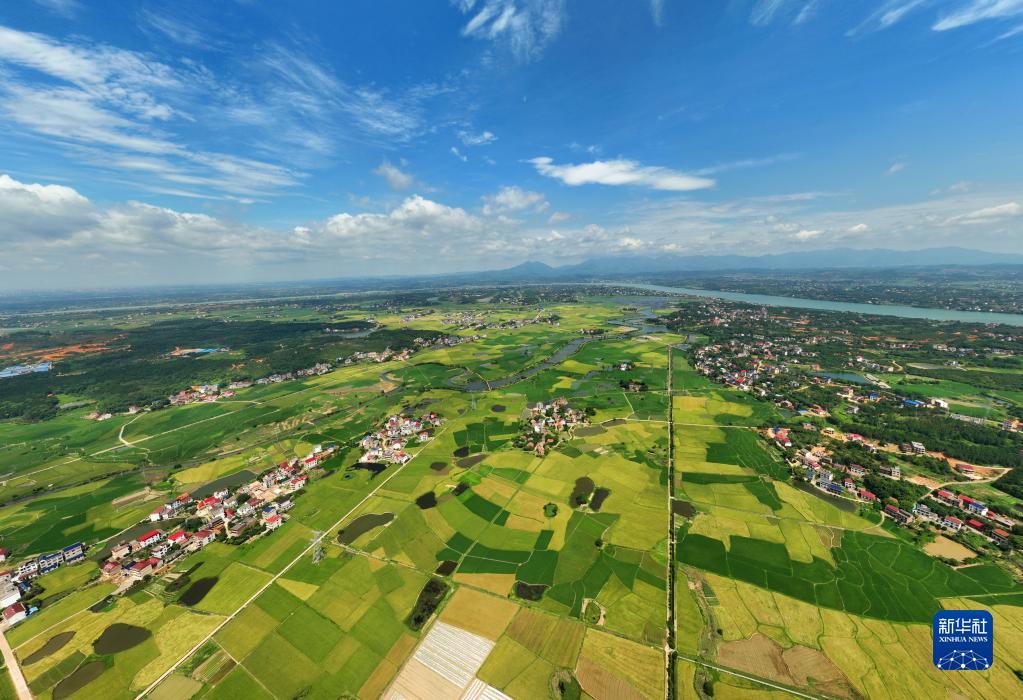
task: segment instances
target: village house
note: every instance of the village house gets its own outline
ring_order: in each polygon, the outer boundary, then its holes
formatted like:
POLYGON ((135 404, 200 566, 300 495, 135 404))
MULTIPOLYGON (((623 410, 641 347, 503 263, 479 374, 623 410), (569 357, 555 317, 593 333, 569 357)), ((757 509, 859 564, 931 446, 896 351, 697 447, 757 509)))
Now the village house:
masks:
POLYGON ((21 597, 20 589, 9 580, 0 582, 0 608, 5 608, 17 602, 21 597))
POLYGON ((899 523, 905 525, 911 523, 914 516, 910 513, 890 504, 885 506, 884 511, 886 515, 887 515, 899 523))
POLYGON ((942 525, 946 528, 957 532, 963 527, 963 522, 959 519, 953 516, 946 516, 943 518, 942 525))
POLYGON ((880 470, 881 474, 889 477, 890 478, 897 479, 901 478, 901 470, 899 466, 895 465, 881 465, 880 470))
POLYGON ((39 576, 53 571, 60 567, 63 563, 63 556, 60 552, 41 555, 38 559, 38 570, 39 576))
POLYGON ((264 520, 266 531, 271 531, 275 530, 280 527, 283 523, 281 515, 277 514, 273 514, 264 520))
POLYGON ((228 528, 228 537, 235 538, 241 535, 253 524, 254 520, 252 519, 238 519, 228 528))
POLYGON ((988 508, 985 504, 965 495, 959 497, 960 507, 964 510, 982 516, 986 516, 988 512, 988 508))
POLYGON ((26 610, 23 604, 19 602, 11 605, 3 609, 3 614, 4 622, 9 626, 13 626, 26 618, 27 614, 26 610))
POLYGON ((65 564, 70 565, 76 564, 85 560, 85 546, 81 543, 75 543, 62 548, 61 553, 65 564))
POLYGON ((991 533, 992 539, 998 544, 1002 546, 1009 546, 1009 533, 1001 529, 994 529, 991 533))
POLYGON ((875 494, 864 488, 860 488, 858 492, 859 498, 865 501, 870 502, 874 502, 877 500, 877 496, 875 494))
POLYGON ((168 542, 176 546, 184 547, 188 542, 190 538, 189 533, 182 531, 176 531, 168 537, 168 542))
POLYGON ((160 529, 155 529, 138 538, 138 541, 140 548, 145 548, 155 544, 163 539, 164 534, 160 529))
POLYGON ((132 543, 126 542, 122 542, 112 547, 110 554, 110 559, 118 560, 129 556, 133 551, 132 543))
POLYGON ((934 497, 938 500, 948 505, 955 506, 959 505, 958 497, 954 494, 947 490, 939 489, 934 493, 934 497))
POLYGON ((215 533, 210 530, 199 530, 193 535, 193 540, 200 548, 205 546, 214 541, 215 537, 215 533))
POLYGON ((136 562, 129 568, 129 575, 137 580, 140 580, 147 576, 152 575, 162 564, 161 560, 155 557, 151 557, 146 559, 136 562))
POLYGON ((5 547, 0 547, 0 562, 5 562, 8 557, 10 553, 9 549, 5 547))

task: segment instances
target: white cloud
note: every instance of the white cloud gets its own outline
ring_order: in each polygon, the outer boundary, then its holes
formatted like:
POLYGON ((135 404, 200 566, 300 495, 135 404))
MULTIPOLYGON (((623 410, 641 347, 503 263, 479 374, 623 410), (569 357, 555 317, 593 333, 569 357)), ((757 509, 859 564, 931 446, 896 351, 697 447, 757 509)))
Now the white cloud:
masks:
POLYGON ((143 9, 139 14, 139 19, 143 27, 151 28, 168 38, 180 44, 194 48, 210 48, 214 45, 205 34, 183 20, 172 15, 164 14, 159 14, 149 9, 143 9))
POLYGON ((885 172, 886 175, 893 175, 900 172, 906 168, 908 164, 904 161, 897 161, 893 162, 885 172))
POLYGON ((858 234, 867 232, 870 228, 867 224, 863 223, 859 223, 852 226, 847 229, 849 233, 858 234))
POLYGON ((949 218, 946 223, 949 224, 987 224, 1008 218, 1019 216, 1023 212, 1023 208, 1018 202, 1010 202, 1002 204, 983 208, 960 215, 949 218))
POLYGON ((663 25, 663 18, 664 0, 650 0, 650 11, 654 24, 659 27, 663 25))
POLYGON ((1011 18, 1023 15, 1023 0, 967 0, 968 1, 952 12, 941 17, 933 26, 934 31, 945 31, 959 28, 987 20, 1011 18))
POLYGON ((711 175, 734 170, 747 169, 761 167, 768 167, 779 163, 791 161, 799 157, 796 153, 783 153, 763 158, 752 158, 722 163, 695 171, 695 174, 702 176, 711 175))
POLYGON ((557 179, 570 186, 577 186, 587 184, 599 184, 615 186, 630 185, 670 191, 687 191, 711 188, 715 185, 715 180, 699 177, 659 166, 645 166, 635 161, 621 159, 605 161, 595 161, 590 163, 558 165, 549 157, 539 157, 529 160, 540 174, 557 179))
POLYGON ((560 32, 564 21, 565 9, 565 0, 482 0, 478 3, 473 0, 453 0, 453 4, 463 13, 472 15, 462 30, 463 36, 496 42, 506 48, 519 62, 528 62, 538 59, 546 47, 560 32))
POLYGON ((410 174, 402 170, 385 159, 380 165, 371 172, 376 175, 383 177, 386 181, 389 187, 395 190, 406 190, 412 187, 415 181, 414 177, 410 174))
POLYGON ((501 188, 496 194, 483 197, 483 213, 488 216, 502 213, 523 211, 531 208, 541 212, 549 206, 542 194, 537 192, 523 190, 518 187, 506 187, 501 188))
POLYGON ((771 23, 782 8, 787 4, 788 0, 756 0, 752 8, 750 16, 750 22, 755 25, 763 26, 771 23))
POLYGON ((72 17, 82 8, 78 0, 33 0, 36 4, 46 8, 59 15, 66 17, 72 17))
POLYGON ((22 183, 5 174, 0 174, 0 242, 17 243, 27 237, 38 237, 46 239, 60 238, 70 229, 88 225, 92 220, 94 210, 89 200, 72 188, 61 185, 46 185, 35 183, 22 183))
POLYGON ((451 154, 463 162, 468 162, 468 156, 462 153, 456 146, 452 146, 449 151, 451 154))
POLYGON ((805 229, 799 231, 791 236, 795 239, 801 241, 807 241, 818 237, 824 232, 818 229, 814 230, 809 230, 805 229))
POLYGON ((567 220, 571 218, 569 214, 564 212, 556 211, 549 216, 548 220, 548 224, 556 224, 567 220))
POLYGON ((496 141, 497 137, 490 131, 485 130, 479 133, 473 133, 465 131, 459 132, 459 137, 463 144, 467 146, 473 146, 488 145, 496 141))
POLYGON ((886 0, 880 6, 858 25, 847 32, 850 36, 868 32, 886 29, 898 23, 913 11, 924 6, 927 0, 886 0))

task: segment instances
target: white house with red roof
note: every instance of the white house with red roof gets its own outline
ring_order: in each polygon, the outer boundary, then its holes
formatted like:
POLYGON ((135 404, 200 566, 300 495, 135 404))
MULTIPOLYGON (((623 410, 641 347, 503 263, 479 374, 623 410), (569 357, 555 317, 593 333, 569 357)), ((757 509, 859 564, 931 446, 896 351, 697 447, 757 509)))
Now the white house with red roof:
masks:
POLYGON ((264 520, 266 531, 272 531, 280 527, 283 523, 281 515, 275 513, 264 520))
POLYGON ((26 618, 27 614, 25 607, 22 603, 18 602, 11 605, 3 609, 3 614, 4 622, 9 626, 13 626, 26 618))
POLYGON ((156 544, 164 538, 164 532, 158 529, 155 529, 138 538, 138 541, 141 547, 145 548, 156 544))

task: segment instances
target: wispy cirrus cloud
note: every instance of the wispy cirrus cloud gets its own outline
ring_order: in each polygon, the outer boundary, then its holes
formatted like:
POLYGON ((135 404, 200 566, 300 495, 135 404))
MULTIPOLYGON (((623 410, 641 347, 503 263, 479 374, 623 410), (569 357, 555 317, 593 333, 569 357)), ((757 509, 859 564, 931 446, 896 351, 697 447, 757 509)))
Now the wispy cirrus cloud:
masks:
POLYGON ((969 0, 965 4, 961 4, 958 8, 942 16, 933 26, 934 31, 946 31, 974 24, 982 21, 1014 18, 1023 15, 1023 0, 969 0))
POLYGON ((34 3, 64 17, 73 17, 82 9, 79 0, 33 0, 34 3))
MULTIPOLYGON (((96 169, 111 170, 113 161, 124 164, 117 175, 123 177, 125 170, 140 173, 149 191, 156 191, 150 179, 247 196, 260 195, 303 183, 305 171, 335 154, 349 140, 374 142, 382 146, 404 143, 431 127, 424 118, 424 105, 449 89, 437 84, 418 84, 393 92, 345 83, 329 67, 298 48, 278 43, 262 45, 255 60, 237 58, 240 73, 219 77, 193 58, 175 61, 76 37, 66 39, 0 26, 0 115, 15 129, 41 138, 66 156, 96 169), (230 155, 208 144, 221 146, 223 133, 245 142, 246 156, 230 155), (191 127, 200 118, 208 127, 201 133, 191 127)), ((188 46, 202 37, 179 20, 143 12, 142 21, 188 46)))
POLYGON ((923 7, 930 0, 885 0, 861 22, 847 32, 848 36, 886 29, 898 23, 912 12, 923 7))
POLYGON ((207 34, 201 31, 195 26, 178 17, 168 14, 158 13, 151 9, 143 9, 137 14, 141 28, 154 30, 164 37, 168 38, 177 43, 192 48, 212 48, 216 45, 207 34))
POLYGON ((481 40, 489 40, 509 51, 516 60, 523 63, 536 60, 561 31, 565 17, 565 0, 452 0, 452 4, 470 18, 461 30, 463 36, 481 40))
POLYGON ((735 170, 739 170, 762 167, 767 167, 799 158, 799 154, 793 153, 784 153, 762 158, 751 158, 721 163, 694 171, 694 174, 701 176, 707 176, 735 170))
POLYGON ((552 158, 543 156, 528 160, 541 175, 557 179, 570 186, 578 186, 588 184, 598 184, 612 186, 628 185, 668 191, 689 191, 712 188, 715 184, 714 180, 659 166, 645 166, 636 161, 621 159, 578 164, 555 164, 552 158))

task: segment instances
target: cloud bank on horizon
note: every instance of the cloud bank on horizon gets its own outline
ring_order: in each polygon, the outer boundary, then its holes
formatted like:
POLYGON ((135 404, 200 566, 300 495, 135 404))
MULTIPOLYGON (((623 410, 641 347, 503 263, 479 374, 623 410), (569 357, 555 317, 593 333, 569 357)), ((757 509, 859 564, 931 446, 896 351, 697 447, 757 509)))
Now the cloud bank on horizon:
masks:
POLYGON ((854 6, 822 0, 751 0, 714 6, 673 1, 453 0, 449 4, 405 2, 401 12, 361 5, 295 9, 268 2, 225 4, 183 0, 172 13, 153 4, 36 0, 0 9, 0 289, 264 280, 375 274, 412 274, 494 268, 535 258, 559 265, 592 256, 635 253, 751 254, 838 247, 914 249, 948 244, 1023 253, 1023 95, 1010 84, 1023 67, 1023 0, 871 0, 854 6))

